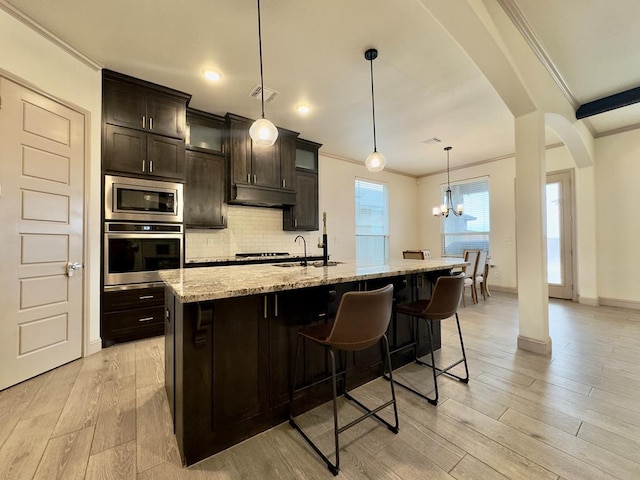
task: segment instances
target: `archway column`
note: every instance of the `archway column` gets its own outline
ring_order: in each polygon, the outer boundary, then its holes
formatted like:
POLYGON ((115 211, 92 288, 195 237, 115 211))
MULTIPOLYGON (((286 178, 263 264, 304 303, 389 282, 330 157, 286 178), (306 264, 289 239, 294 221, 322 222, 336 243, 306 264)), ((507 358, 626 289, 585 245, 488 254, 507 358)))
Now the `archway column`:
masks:
POLYGON ((549 335, 546 236, 546 213, 545 196, 546 182, 545 159, 545 118, 543 112, 534 111, 515 118, 516 174, 516 226, 519 323, 518 348, 542 354, 551 354, 552 343, 549 335))

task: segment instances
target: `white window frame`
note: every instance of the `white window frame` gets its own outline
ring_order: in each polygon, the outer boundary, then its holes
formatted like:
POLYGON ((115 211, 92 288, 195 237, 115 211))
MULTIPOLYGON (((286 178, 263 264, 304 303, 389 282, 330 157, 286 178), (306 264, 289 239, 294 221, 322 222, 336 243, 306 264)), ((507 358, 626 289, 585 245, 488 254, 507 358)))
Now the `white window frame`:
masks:
POLYGON ((388 258, 389 244, 389 206, 388 187, 386 183, 363 178, 356 177, 354 184, 356 247, 356 259, 358 263, 382 264, 387 262, 388 258), (374 204, 374 207, 382 208, 382 220, 378 217, 374 225, 366 225, 367 218, 361 218, 361 200, 359 196, 359 183, 378 186, 382 188, 383 200, 380 206, 374 204), (372 246, 378 250, 379 254, 377 255, 372 254, 372 246), (376 240, 382 241, 382 245, 375 246, 376 240), (369 242, 369 250, 363 244, 369 242), (373 246, 370 242, 374 242, 373 246))
MULTIPOLYGON (((464 249, 480 249, 490 251, 490 176, 482 176, 450 183, 451 184, 453 207, 462 203, 464 208, 462 217, 457 217, 451 212, 448 217, 441 217, 441 240, 442 256, 462 257, 464 249), (460 188, 470 184, 486 182, 486 193, 487 197, 485 202, 479 201, 475 205, 471 205, 467 196, 467 202, 464 201, 465 196, 460 194, 460 188), (468 220, 478 208, 486 208, 486 212, 483 212, 482 218, 478 217, 481 224, 472 230, 446 231, 448 227, 455 227, 468 220), (461 240, 451 242, 451 238, 457 238, 461 240), (458 245, 454 248, 450 247, 452 243, 458 245)), ((444 202, 447 185, 441 184, 441 197, 444 202)))

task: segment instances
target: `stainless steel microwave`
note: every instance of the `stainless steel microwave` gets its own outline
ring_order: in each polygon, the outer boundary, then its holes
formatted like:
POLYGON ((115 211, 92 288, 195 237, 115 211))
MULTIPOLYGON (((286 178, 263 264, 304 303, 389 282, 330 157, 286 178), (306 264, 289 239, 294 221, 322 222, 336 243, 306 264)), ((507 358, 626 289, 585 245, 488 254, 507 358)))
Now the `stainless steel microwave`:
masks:
POLYGON ((183 222, 183 185, 179 183, 105 175, 104 191, 105 195, 105 221, 166 222, 183 222))

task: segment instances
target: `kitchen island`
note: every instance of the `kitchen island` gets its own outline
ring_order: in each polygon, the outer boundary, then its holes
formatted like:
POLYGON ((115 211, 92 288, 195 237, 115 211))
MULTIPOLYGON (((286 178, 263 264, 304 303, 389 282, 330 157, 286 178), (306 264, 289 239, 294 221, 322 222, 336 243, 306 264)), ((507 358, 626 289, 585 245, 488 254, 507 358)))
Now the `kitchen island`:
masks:
MULTIPOLYGON (((161 277, 165 283, 165 383, 178 444, 184 465, 190 465, 288 419, 288 395, 297 331, 304 326, 329 320, 335 313, 341 297, 347 291, 376 289, 393 282, 395 301, 401 302, 428 296, 430 280, 466 263, 460 259, 431 259, 427 260, 396 260, 383 265, 359 265, 354 262, 337 263, 327 266, 280 264, 194 268, 162 271, 161 277)), ((349 389, 382 375, 382 350, 376 346, 364 351, 347 354, 339 361, 346 370, 349 389)), ((309 384, 326 375, 328 366, 325 352, 315 346, 305 345, 304 364, 299 380, 309 384)), ((331 398, 330 383, 308 388, 296 403, 301 408, 296 414, 323 403, 331 398)), ((409 318, 400 316, 391 320, 389 338, 392 349, 412 341, 412 330, 409 318)), ((409 354, 393 358, 394 368, 412 360, 409 354)), ((435 332, 434 345, 440 347, 439 329, 435 332)))

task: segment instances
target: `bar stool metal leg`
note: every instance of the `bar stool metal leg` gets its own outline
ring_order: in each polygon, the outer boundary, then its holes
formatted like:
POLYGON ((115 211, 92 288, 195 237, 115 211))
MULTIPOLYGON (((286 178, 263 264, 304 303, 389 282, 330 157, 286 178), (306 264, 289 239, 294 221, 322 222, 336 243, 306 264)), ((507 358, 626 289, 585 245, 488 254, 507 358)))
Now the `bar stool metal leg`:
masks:
POLYGON ((390 350, 387 337, 383 334, 382 339, 385 353, 383 364, 388 368, 391 379, 391 399, 374 409, 370 409, 354 397, 347 391, 346 380, 346 372, 336 372, 336 356, 333 348, 325 347, 329 352, 331 367, 331 376, 313 383, 312 385, 316 385, 332 378, 332 402, 334 421, 335 464, 328 458, 302 429, 296 422, 293 416, 293 404, 298 366, 298 361, 302 337, 298 337, 296 349, 294 372, 290 392, 289 424, 300 433, 305 440, 326 464, 328 468, 334 475, 338 475, 340 459, 339 434, 369 417, 373 417, 384 425, 391 431, 397 434, 399 430, 399 423, 396 399, 391 370, 390 350), (337 384, 339 375, 343 375, 344 383, 344 396, 362 410, 364 414, 342 427, 338 427, 338 414, 337 405, 338 391, 337 384), (395 425, 391 424, 377 414, 378 412, 393 404, 395 425))

